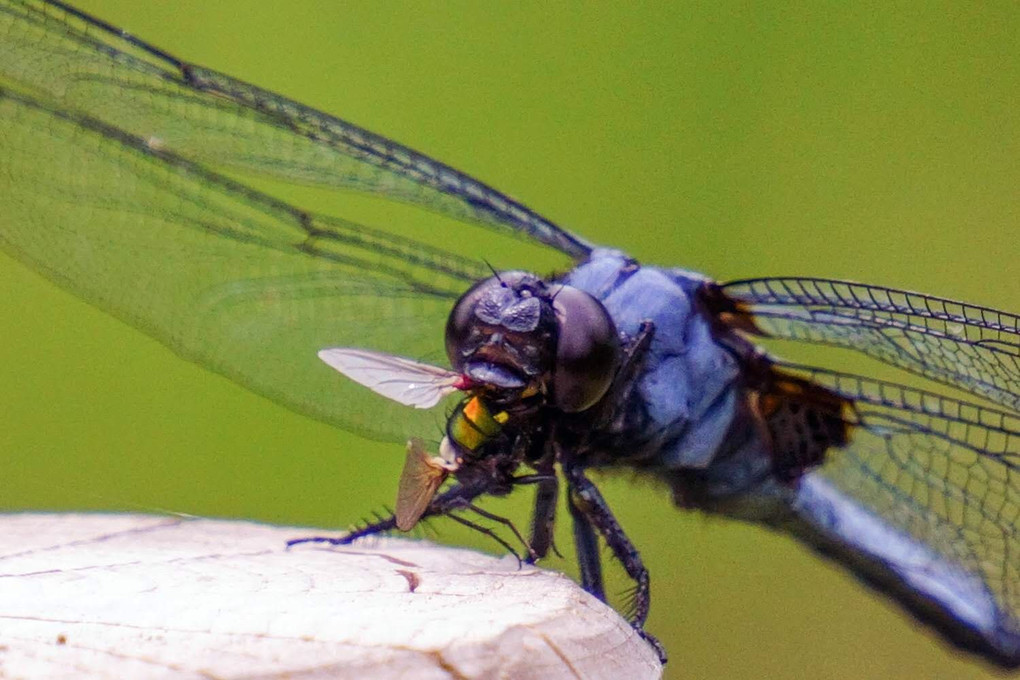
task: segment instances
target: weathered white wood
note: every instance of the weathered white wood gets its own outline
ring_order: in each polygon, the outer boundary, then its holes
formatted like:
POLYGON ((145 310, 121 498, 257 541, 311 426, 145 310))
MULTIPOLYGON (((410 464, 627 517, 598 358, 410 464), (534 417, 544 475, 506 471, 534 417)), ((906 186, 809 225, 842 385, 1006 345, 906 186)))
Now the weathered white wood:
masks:
POLYGON ((307 545, 285 550, 285 540, 306 535, 310 530, 242 522, 129 515, 0 514, 0 676, 7 678, 409 678, 658 678, 662 670, 654 653, 617 614, 559 574, 465 550, 446 548, 420 541, 385 539, 344 549, 307 545))

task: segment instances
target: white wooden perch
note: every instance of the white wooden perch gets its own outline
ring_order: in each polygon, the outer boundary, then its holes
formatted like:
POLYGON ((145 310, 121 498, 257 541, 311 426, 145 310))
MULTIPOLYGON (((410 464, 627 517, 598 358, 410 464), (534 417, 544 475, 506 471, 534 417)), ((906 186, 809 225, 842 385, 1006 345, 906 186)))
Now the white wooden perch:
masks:
POLYGON ((286 550, 286 540, 309 535, 310 530, 242 522, 132 515, 0 514, 0 677, 9 678, 369 678, 513 678, 659 678, 662 669, 652 649, 610 608, 587 594, 567 577, 505 559, 413 540, 385 539, 344 548, 303 545, 286 550))

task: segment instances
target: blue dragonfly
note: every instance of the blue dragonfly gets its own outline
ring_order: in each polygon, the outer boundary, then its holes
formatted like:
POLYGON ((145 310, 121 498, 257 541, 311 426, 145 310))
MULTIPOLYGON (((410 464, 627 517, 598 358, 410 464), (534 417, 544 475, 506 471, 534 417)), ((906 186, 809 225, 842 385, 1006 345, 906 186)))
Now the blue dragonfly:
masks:
POLYGON ((304 414, 370 437, 409 444, 394 515, 329 541, 346 542, 381 531, 412 528, 422 517, 444 516, 490 532, 470 517, 503 522, 474 503, 480 497, 535 487, 535 510, 529 537, 519 536, 528 560, 548 553, 562 485, 585 589, 605 600, 599 549, 604 542, 636 584, 631 621, 642 632, 651 602, 649 573, 588 472, 625 467, 660 483, 681 509, 701 510, 784 531, 841 564, 957 645, 1006 667, 1020 666, 1020 602, 1016 531, 1020 509, 1020 324, 1017 315, 918 293, 821 278, 758 278, 719 283, 691 271, 643 266, 622 252, 596 247, 486 184, 395 142, 265 90, 179 59, 59 2, 1 0, 0 13, 0 155, 14 170, 4 178, 0 241, 5 251, 74 293, 152 335, 185 357, 304 414), (255 178, 358 191, 533 242, 558 261, 557 274, 542 277, 520 270, 493 272, 482 262, 399 227, 375 228, 298 208, 258 188, 255 178), (776 338, 848 348, 918 375, 929 385, 921 388, 780 360, 757 347, 755 338, 776 338), (445 435, 434 453, 415 437, 433 431, 432 407, 449 407, 445 435), (445 346, 448 365, 423 360, 445 346))

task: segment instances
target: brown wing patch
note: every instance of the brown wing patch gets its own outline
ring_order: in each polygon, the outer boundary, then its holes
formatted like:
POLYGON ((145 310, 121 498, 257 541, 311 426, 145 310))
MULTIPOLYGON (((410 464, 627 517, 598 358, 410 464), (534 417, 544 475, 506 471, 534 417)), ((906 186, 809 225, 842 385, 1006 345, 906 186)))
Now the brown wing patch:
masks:
POLYGON ((854 402, 825 387, 770 366, 763 384, 751 393, 750 403, 763 425, 771 444, 774 468, 778 477, 787 481, 795 480, 808 470, 821 464, 830 448, 844 446, 849 442, 852 426, 851 415, 854 402))

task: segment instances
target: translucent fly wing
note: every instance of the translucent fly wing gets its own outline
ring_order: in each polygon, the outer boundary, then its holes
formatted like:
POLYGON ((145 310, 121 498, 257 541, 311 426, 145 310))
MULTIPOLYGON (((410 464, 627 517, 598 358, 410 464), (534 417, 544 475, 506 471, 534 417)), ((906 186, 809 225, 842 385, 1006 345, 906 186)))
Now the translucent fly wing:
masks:
POLYGON ((397 403, 420 409, 429 409, 457 390, 462 378, 459 374, 448 369, 421 363, 401 357, 355 348, 331 348, 320 351, 318 355, 321 360, 350 379, 397 403))
POLYGON ((784 366, 787 370, 818 383, 853 401, 849 444, 829 451, 822 467, 799 481, 794 509, 801 520, 783 527, 848 565, 958 643, 1014 667, 1020 662, 1020 416, 887 382, 804 367, 784 366))
POLYGON ((490 275, 482 265, 421 243, 370 230, 353 223, 308 213, 220 176, 162 148, 90 119, 0 88, 0 155, 9 171, 0 174, 0 247, 79 296, 159 339, 175 351, 297 411, 366 435, 403 442, 412 434, 435 430, 435 416, 401 406, 336 376, 315 357, 320 349, 337 344, 367 344, 390 354, 433 357, 452 303, 474 280, 490 275))
POLYGON ((407 445, 407 454, 404 467, 399 482, 397 499, 394 513, 397 528, 405 532, 413 528, 426 510, 439 488, 452 470, 441 458, 430 456, 425 449, 424 444, 420 439, 412 438, 407 445))
POLYGON ((1020 412, 1020 316, 996 310, 917 293, 843 281, 809 278, 769 278, 735 281, 720 286, 725 295, 738 304, 739 311, 750 314, 750 323, 768 336, 851 348, 888 363, 967 391, 1020 412))
POLYGON ((265 175, 288 182, 346 188, 374 193, 535 240, 578 260, 592 250, 584 240, 566 231, 510 197, 442 163, 357 126, 226 75, 185 62, 81 12, 47 0, 1 0, 0 5, 0 78, 9 85, 70 111, 93 118, 202 164, 237 172, 265 175))

